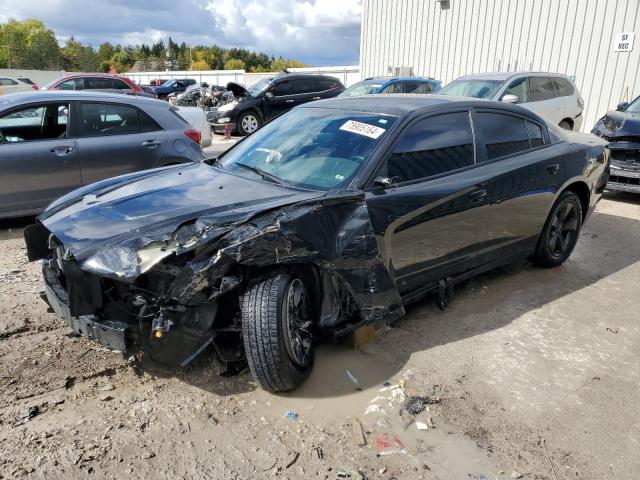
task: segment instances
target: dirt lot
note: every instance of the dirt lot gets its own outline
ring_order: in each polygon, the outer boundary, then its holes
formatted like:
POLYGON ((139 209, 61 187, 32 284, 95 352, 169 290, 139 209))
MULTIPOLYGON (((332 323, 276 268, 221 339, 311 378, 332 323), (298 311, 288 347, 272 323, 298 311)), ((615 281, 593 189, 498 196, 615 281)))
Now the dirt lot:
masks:
POLYGON ((583 231, 575 253, 565 265, 555 270, 536 269, 525 262, 485 275, 459 288, 450 309, 441 313, 429 299, 415 306, 380 339, 358 352, 343 346, 326 345, 320 349, 314 374, 300 391, 275 397, 256 388, 247 372, 227 379, 214 376, 206 357, 187 371, 171 371, 151 363, 104 350, 85 339, 73 337, 38 296, 42 289, 38 264, 27 264, 21 231, 27 220, 0 223, 0 478, 28 477, 35 478, 251 478, 512 479, 637 479, 640 475, 640 418, 638 412, 640 393, 640 198, 629 195, 610 195, 602 203, 583 231), (424 395, 431 404, 415 417, 399 409, 404 396, 424 395), (346 369, 359 381, 357 387, 348 377, 346 369), (424 423, 427 430, 418 430, 414 420, 424 423))

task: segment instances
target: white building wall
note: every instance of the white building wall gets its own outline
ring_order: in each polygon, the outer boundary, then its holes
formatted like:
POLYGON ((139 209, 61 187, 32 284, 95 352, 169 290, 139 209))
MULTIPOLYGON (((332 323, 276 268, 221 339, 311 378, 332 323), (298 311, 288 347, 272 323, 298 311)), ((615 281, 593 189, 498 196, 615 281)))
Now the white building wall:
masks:
POLYGON ((585 101, 583 130, 588 131, 600 116, 623 100, 629 100, 640 94, 639 68, 640 58, 640 0, 452 0, 445 2, 430 0, 363 0, 363 8, 360 65, 362 77, 392 74, 395 67, 412 67, 415 75, 430 76, 447 83, 462 75, 481 72, 534 70, 561 73, 572 76, 585 101), (614 35, 621 32, 636 32, 638 37, 631 52, 613 52, 614 35))

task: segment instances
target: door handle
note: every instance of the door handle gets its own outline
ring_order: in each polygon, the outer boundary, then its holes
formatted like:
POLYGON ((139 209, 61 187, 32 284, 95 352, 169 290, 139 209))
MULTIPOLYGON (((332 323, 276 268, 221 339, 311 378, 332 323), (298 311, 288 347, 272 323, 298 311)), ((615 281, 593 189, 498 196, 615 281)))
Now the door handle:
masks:
POLYGON ((549 174, 554 175, 558 173, 560 169, 560 165, 558 164, 554 164, 546 166, 546 169, 549 174))
POLYGON ((469 193, 470 202, 473 203, 478 203, 482 201, 487 195, 487 191, 483 189, 479 189, 469 193))
POLYGON ((150 148, 154 148, 162 144, 160 143, 163 143, 157 140, 148 140, 143 142, 142 141, 142 146, 150 148))
POLYGON ((314 100, 318 100, 322 98, 319 96, 314 97, 312 99, 314 100))
POLYGON ((66 156, 72 153, 74 149, 73 148, 72 146, 58 146, 60 147, 55 147, 50 150, 50 152, 55 154, 58 156, 66 156))
POLYGON ((292 99, 288 99, 290 100, 286 100, 286 103, 292 103, 295 101, 292 99))

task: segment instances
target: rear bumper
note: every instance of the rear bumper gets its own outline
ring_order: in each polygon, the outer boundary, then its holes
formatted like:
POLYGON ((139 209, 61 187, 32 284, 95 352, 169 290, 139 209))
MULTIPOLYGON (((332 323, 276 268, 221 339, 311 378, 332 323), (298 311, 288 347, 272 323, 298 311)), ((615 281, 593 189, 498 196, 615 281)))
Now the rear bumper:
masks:
POLYGON ((56 314, 62 318, 65 324, 71 327, 76 333, 80 335, 96 341, 105 346, 113 350, 124 352, 126 351, 128 326, 125 322, 106 321, 102 321, 93 315, 86 315, 75 317, 70 314, 69 301, 67 293, 55 272, 52 268, 47 265, 46 259, 43 263, 43 276, 47 301, 56 314))

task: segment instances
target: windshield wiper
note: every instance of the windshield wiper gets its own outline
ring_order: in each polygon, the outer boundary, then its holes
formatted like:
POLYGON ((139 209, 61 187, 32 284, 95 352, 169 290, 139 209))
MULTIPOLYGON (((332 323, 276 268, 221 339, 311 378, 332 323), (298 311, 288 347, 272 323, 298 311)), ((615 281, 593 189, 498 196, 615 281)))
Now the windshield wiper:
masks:
POLYGON ((277 184, 284 184, 285 182, 280 178, 257 167, 246 164, 240 162, 236 162, 235 165, 242 167, 255 173, 259 175, 264 179, 277 184))

